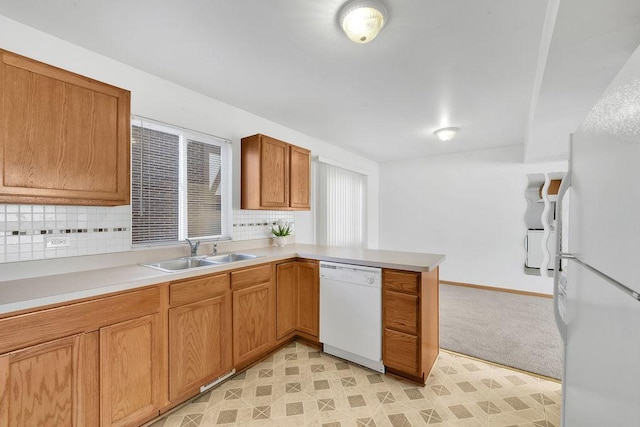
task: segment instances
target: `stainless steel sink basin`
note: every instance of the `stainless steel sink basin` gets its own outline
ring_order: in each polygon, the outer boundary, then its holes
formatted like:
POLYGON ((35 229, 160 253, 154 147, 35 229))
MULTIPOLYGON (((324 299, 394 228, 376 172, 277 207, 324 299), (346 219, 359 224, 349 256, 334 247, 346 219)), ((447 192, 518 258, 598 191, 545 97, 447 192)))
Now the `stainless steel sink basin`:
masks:
POLYGON ((224 254, 212 256, 208 256, 186 257, 142 264, 142 265, 159 270, 167 272, 173 272, 185 270, 231 263, 239 261, 249 260, 261 257, 257 255, 236 253, 230 253, 228 254, 224 254))
POLYGON ((212 261, 218 263, 227 263, 239 261, 249 260, 258 258, 259 256, 251 254, 231 253, 227 254, 224 254, 212 256, 209 256, 205 258, 208 261, 212 261))
POLYGON ((202 257, 186 257, 182 258, 143 264, 145 266, 168 272, 172 272, 201 267, 212 266, 221 264, 222 263, 205 259, 202 257))

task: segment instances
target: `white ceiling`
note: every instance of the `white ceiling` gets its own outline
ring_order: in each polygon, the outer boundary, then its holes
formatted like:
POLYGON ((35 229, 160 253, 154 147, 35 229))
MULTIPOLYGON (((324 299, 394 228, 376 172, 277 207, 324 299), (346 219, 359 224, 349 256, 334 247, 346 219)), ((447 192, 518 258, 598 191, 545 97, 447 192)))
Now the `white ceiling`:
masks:
POLYGON ((380 161, 512 145, 526 145, 527 158, 538 160, 566 155, 566 134, 574 130, 640 41, 640 0, 561 0, 519 0, 384 0, 390 14, 387 26, 373 42, 361 46, 349 41, 339 28, 336 15, 344 0, 134 0, 0 0, 0 14, 301 132, 380 161), (462 129, 454 142, 442 144, 432 134, 438 127, 457 126, 462 129), (580 84, 570 84, 580 74, 580 84), (586 73, 583 64, 591 65, 586 73))

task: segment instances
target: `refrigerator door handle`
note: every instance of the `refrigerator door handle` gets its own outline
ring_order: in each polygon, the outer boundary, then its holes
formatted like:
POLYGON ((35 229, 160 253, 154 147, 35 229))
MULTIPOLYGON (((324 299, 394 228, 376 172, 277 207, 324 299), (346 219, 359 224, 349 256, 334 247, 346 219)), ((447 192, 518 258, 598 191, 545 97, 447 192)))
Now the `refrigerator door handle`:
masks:
POLYGON ((598 270, 586 263, 582 261, 574 255, 567 253, 563 253, 559 255, 558 254, 558 258, 572 260, 576 262, 585 268, 620 290, 640 303, 640 293, 639 293, 616 280, 604 273, 598 270))
MULTIPOLYGON (((563 257, 562 248, 562 244, 563 226, 562 222, 563 216, 562 209, 564 196, 570 187, 571 183, 571 171, 569 170, 563 178, 558 192, 556 204, 556 253, 554 269, 553 304, 555 321, 561 336, 564 343, 566 343, 567 331, 567 325, 560 311, 561 298, 564 309, 564 304, 566 289, 566 278, 562 277, 562 293, 560 289, 561 276, 564 276, 561 270, 561 265, 563 257)), ((571 149, 571 140, 570 142, 570 151, 571 149)))

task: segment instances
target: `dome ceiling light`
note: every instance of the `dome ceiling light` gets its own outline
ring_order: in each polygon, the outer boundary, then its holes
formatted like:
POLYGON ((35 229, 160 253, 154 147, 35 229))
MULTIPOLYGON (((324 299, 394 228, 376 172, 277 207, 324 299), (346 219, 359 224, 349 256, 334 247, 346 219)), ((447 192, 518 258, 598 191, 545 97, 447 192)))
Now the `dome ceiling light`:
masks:
POLYGON ((452 140, 456 135, 459 130, 459 128, 455 127, 445 127, 447 128, 442 128, 435 131, 434 134, 436 136, 442 141, 445 142, 452 140))
POLYGON ((367 43, 374 39, 386 23, 388 14, 386 8, 382 2, 378 0, 353 0, 346 3, 340 11, 339 20, 341 26, 346 34, 353 42, 362 44, 367 43))

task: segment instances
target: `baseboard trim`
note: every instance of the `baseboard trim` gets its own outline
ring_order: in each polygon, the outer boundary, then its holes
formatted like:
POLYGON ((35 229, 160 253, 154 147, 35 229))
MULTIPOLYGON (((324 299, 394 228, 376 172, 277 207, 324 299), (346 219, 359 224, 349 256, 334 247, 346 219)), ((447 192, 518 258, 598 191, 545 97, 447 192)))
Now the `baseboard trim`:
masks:
POLYGON ((440 352, 441 351, 454 355, 464 357, 491 365, 518 372, 545 380, 557 383, 562 385, 562 381, 558 379, 540 374, 501 364, 496 362, 490 361, 469 355, 465 354, 442 348, 440 348, 440 352))
POLYGON ((517 294, 522 295, 539 297, 543 298, 552 299, 553 295, 543 293, 539 293, 527 291, 517 290, 505 288, 495 287, 459 282, 440 280, 440 283, 445 284, 456 286, 473 288, 487 290, 509 293, 517 294))

